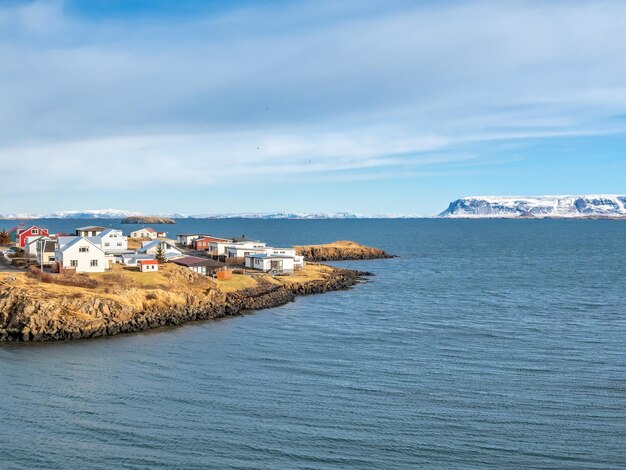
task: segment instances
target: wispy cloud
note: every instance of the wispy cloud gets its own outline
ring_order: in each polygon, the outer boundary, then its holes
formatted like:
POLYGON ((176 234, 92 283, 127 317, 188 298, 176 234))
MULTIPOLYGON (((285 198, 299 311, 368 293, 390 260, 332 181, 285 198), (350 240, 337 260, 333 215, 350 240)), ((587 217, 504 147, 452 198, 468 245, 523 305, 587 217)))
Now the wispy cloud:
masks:
POLYGON ((369 2, 300 2, 250 6, 177 17, 81 17, 60 0, 29 2, 0 7, 0 163, 11 175, 0 189, 5 194, 23 191, 23 174, 44 190, 67 184, 96 191, 158 181, 171 186, 182 180, 201 188, 229 178, 250 179, 259 174, 287 174, 300 179, 319 172, 357 181, 374 177, 367 170, 374 168, 382 175, 409 174, 417 176, 447 171, 449 157, 482 159, 476 142, 572 135, 597 135, 626 132, 626 122, 615 118, 626 110, 626 41, 626 4, 616 1, 484 2, 369 2))

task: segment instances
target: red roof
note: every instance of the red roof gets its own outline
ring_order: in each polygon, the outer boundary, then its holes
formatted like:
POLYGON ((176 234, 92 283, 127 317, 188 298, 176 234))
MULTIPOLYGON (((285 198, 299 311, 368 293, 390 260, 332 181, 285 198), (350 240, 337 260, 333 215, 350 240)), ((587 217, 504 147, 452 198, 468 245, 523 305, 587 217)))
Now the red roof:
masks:
POLYGON ((138 263, 141 264, 151 265, 155 264, 159 264, 157 260, 139 260, 138 263))

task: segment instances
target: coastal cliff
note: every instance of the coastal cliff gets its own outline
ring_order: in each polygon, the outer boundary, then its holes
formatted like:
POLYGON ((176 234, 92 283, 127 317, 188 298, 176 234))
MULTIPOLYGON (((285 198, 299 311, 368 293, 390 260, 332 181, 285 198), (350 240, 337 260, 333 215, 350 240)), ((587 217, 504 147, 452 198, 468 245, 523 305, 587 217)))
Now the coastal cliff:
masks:
POLYGON ((308 261, 328 261, 351 260, 380 259, 383 258, 391 258, 395 257, 382 250, 377 248, 366 246, 350 241, 338 241, 327 244, 300 246, 295 246, 297 255, 303 256, 308 261))
POLYGON ((178 325, 191 321, 212 319, 242 314, 248 311, 280 306, 294 300, 296 296, 349 288, 359 282, 367 273, 333 268, 320 265, 312 265, 297 275, 287 278, 236 276, 232 281, 215 281, 174 265, 165 265, 162 272, 149 274, 118 272, 79 278, 90 280, 79 287, 78 279, 71 280, 75 285, 61 285, 34 278, 25 274, 7 275, 0 278, 0 341, 46 341, 88 338, 134 332, 171 325, 178 325))
POLYGON ((129 216, 131 217, 126 217, 121 220, 121 224, 176 224, 176 221, 173 219, 165 217, 151 216, 129 216))

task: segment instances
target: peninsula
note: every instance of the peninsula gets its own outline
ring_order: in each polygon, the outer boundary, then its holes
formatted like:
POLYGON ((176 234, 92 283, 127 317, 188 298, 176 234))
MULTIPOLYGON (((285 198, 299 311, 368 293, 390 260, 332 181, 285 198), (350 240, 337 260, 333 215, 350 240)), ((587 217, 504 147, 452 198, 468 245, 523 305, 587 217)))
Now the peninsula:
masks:
POLYGON ((126 234, 120 229, 89 225, 75 228, 73 235, 52 233, 44 226, 20 224, 9 230, 2 230, 0 243, 7 249, 0 252, 0 341, 43 341, 87 338, 138 331, 197 320, 210 319, 242 314, 247 311, 278 306, 294 300, 296 296, 349 288, 364 279, 369 273, 317 264, 317 260, 367 259, 391 257, 385 251, 348 241, 298 247, 270 246, 265 242, 243 236, 226 238, 204 233, 183 233, 170 240, 166 233, 150 227, 143 227, 126 234))
POLYGON ((179 325, 190 321, 213 319, 243 314, 248 311, 279 306, 294 300, 297 295, 313 294, 349 288, 362 280, 368 273, 309 263, 300 271, 291 276, 280 277, 263 274, 256 276, 234 273, 230 279, 213 279, 172 263, 167 263, 157 272, 143 273, 118 266, 104 273, 65 274, 54 277, 33 269, 29 272, 0 273, 0 341, 46 341, 88 338, 134 332, 171 325, 179 325))

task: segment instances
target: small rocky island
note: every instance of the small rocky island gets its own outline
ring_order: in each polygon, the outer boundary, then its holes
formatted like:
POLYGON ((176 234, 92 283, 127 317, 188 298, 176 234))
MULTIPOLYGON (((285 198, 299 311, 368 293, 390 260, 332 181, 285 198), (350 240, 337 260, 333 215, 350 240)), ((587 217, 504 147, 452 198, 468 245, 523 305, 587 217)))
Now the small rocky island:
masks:
POLYGON ((175 220, 171 218, 155 216, 132 216, 121 219, 121 224, 176 224, 175 220))
POLYGON ((345 241, 336 241, 332 243, 317 245, 296 246, 296 253, 301 256, 304 256, 305 260, 310 261, 329 261, 352 260, 381 259, 395 257, 385 251, 377 248, 361 245, 355 242, 345 241))

